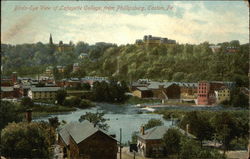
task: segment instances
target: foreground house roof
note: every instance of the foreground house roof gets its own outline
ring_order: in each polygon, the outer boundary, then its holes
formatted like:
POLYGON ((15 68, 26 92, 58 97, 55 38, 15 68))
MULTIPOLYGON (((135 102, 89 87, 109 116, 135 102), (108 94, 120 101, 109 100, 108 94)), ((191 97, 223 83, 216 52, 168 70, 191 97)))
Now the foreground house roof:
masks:
POLYGON ((85 120, 86 121, 80 122, 82 123, 76 122, 72 122, 65 125, 59 132, 59 134, 62 138, 66 145, 69 145, 69 137, 71 136, 76 143, 77 144, 78 144, 94 134, 99 131, 105 134, 109 137, 115 140, 115 139, 108 135, 105 131, 93 126, 90 122, 85 120))

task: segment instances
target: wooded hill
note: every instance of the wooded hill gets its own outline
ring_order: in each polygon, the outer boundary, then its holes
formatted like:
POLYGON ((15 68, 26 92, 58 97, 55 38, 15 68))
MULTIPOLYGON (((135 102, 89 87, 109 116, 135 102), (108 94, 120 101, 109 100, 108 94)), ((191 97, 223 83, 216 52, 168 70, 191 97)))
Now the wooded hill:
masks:
POLYGON ((3 74, 9 74, 13 71, 17 71, 21 75, 42 73, 46 67, 51 65, 53 66, 62 65, 68 68, 64 74, 59 76, 60 78, 71 77, 71 66, 77 62, 80 64, 81 69, 79 74, 74 74, 75 77, 87 75, 94 76, 114 76, 120 79, 131 81, 141 78, 147 78, 155 80, 178 81, 195 82, 201 80, 232 81, 235 81, 241 85, 248 86, 249 56, 249 43, 247 44, 240 45, 239 41, 233 41, 217 44, 222 48, 216 52, 213 52, 208 41, 197 45, 187 44, 157 45, 141 45, 131 44, 118 46, 114 44, 102 43, 94 45, 89 45, 83 42, 78 42, 76 45, 72 44, 75 50, 66 52, 60 52, 56 51, 48 44, 43 44, 40 42, 35 44, 11 45, 1 44, 2 56, 2 64, 4 69, 3 74), (78 58, 81 53, 86 53, 89 55, 82 59, 78 58), (229 52, 228 48, 236 48, 236 52, 229 52))

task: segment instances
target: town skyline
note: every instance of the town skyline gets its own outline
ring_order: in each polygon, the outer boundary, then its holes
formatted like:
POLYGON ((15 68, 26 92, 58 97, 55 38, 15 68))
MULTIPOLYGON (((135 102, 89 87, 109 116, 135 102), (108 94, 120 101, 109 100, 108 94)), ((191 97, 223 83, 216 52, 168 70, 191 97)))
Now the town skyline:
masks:
POLYGON ((248 8, 245 2, 193 2, 192 4, 188 2, 133 2, 129 4, 128 2, 73 2, 47 2, 6 2, 1 2, 3 6, 2 13, 2 34, 1 39, 2 43, 14 44, 33 43, 39 42, 47 43, 49 32, 53 35, 54 42, 58 44, 61 40, 67 43, 70 41, 76 42, 81 41, 91 44, 98 42, 114 43, 119 45, 124 44, 134 44, 135 40, 146 35, 150 35, 170 38, 175 40, 179 43, 187 43, 198 44, 207 41, 210 43, 219 43, 234 40, 238 40, 242 43, 246 43, 249 41, 248 37, 249 33, 248 29, 249 23, 247 14, 248 8), (51 10, 47 11, 41 10, 34 11, 20 10, 15 10, 15 8, 24 6, 41 7, 42 4, 45 7, 67 6, 84 7, 88 6, 91 9, 82 11, 77 10, 69 11, 65 10, 61 11, 55 11, 51 10), (146 11, 135 10, 101 11, 95 11, 94 7, 103 6, 116 7, 121 6, 141 7, 145 7, 146 11), (172 8, 167 10, 149 10, 150 6, 164 6, 172 8))

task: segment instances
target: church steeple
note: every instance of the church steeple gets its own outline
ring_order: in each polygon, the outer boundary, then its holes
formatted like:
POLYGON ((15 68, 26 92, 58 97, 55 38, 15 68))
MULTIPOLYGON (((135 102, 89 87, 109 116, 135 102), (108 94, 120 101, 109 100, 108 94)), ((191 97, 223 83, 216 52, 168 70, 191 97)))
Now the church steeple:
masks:
POLYGON ((53 45, 53 42, 51 33, 50 32, 49 44, 53 45))

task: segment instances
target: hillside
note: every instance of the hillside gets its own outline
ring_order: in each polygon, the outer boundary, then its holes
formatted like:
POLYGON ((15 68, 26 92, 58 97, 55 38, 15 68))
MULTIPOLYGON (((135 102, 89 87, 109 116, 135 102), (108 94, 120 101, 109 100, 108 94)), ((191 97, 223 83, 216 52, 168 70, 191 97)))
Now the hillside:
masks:
MULTIPOLYGON (((47 44, 38 43, 36 44, 26 44, 14 46, 1 44, 3 54, 2 59, 2 63, 4 70, 4 74, 9 74, 13 71, 16 71, 20 74, 42 73, 48 65, 53 65, 51 66, 61 65, 68 66, 69 70, 73 63, 77 62, 80 64, 82 75, 113 76, 129 81, 141 78, 148 78, 156 80, 179 81, 190 81, 194 82, 200 80, 213 80, 236 81, 241 84, 248 85, 248 74, 249 66, 248 62, 249 44, 240 45, 238 41, 232 41, 219 44, 221 49, 213 52, 209 43, 205 42, 198 45, 184 44, 160 45, 138 45, 134 44, 117 46, 118 45, 104 43, 96 45, 89 45, 83 42, 80 42, 75 45, 71 45, 75 48, 71 51, 61 52, 56 51, 47 44), (88 57, 81 59, 78 58, 81 53, 87 53, 88 57), (230 52, 230 48, 235 48, 236 52, 230 52)), ((70 70, 68 76, 66 70, 66 75, 59 76, 62 78, 70 76, 70 70)))

